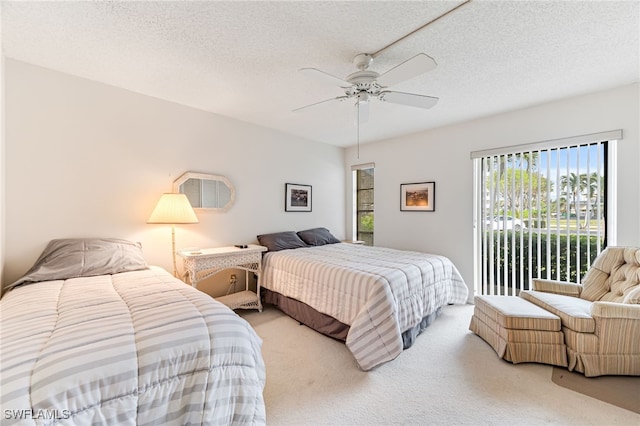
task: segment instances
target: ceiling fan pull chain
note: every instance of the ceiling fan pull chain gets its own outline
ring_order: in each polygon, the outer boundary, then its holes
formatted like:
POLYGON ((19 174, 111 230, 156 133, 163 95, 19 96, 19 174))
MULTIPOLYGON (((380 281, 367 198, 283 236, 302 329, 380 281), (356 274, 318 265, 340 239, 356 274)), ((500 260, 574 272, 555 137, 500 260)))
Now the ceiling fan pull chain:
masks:
POLYGON ((357 159, 359 159, 360 147, 360 137, 359 133, 360 117, 360 105, 359 98, 356 103, 357 116, 356 117, 357 140, 357 159))

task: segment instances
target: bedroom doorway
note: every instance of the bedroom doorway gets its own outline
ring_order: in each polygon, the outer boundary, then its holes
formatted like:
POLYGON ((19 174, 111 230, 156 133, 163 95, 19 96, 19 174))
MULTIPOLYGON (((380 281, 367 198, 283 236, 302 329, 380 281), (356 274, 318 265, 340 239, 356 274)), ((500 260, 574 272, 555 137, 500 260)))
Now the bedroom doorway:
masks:
POLYGON ((518 295, 520 291, 530 289, 532 277, 579 283, 595 258, 606 246, 615 244, 615 152, 617 140, 622 138, 622 131, 611 131, 597 134, 502 148, 473 152, 475 179, 474 203, 475 243, 475 294, 518 295))
POLYGON ((365 245, 374 246, 374 163, 369 163, 352 167, 354 195, 353 199, 354 201, 353 218, 354 224, 353 228, 355 231, 354 239, 364 242, 365 245))

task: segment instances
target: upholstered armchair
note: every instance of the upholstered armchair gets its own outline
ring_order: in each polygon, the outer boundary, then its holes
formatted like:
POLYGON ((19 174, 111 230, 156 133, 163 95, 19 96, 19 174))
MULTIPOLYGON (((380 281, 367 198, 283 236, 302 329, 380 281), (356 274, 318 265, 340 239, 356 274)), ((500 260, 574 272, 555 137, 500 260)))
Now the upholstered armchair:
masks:
POLYGON ((607 247, 596 259, 580 284, 538 279, 533 280, 533 290, 520 292, 520 296, 560 317, 567 351, 569 370, 575 370, 583 373, 587 376, 612 375, 640 375, 640 248, 630 247, 607 247))

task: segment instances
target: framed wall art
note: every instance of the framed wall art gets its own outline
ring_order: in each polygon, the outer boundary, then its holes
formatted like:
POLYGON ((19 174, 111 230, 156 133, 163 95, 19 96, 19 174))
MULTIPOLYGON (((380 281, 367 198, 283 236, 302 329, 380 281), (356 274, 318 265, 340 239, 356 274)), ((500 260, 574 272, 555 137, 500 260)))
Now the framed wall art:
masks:
POLYGON ((290 183, 285 183, 285 211, 290 212, 312 212, 312 185, 306 185, 296 184, 290 183))
POLYGON ((400 211, 426 211, 430 212, 435 211, 435 182, 423 182, 417 183, 400 184, 400 211))

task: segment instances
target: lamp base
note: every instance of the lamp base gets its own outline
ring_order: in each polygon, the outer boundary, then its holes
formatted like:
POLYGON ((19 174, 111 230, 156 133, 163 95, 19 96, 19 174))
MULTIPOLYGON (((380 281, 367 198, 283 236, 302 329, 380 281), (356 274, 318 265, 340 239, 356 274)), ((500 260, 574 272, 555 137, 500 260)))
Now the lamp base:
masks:
POLYGON ((176 259, 175 237, 175 225, 171 225, 172 246, 172 253, 173 269, 173 273, 174 277, 179 278, 177 270, 176 259))

